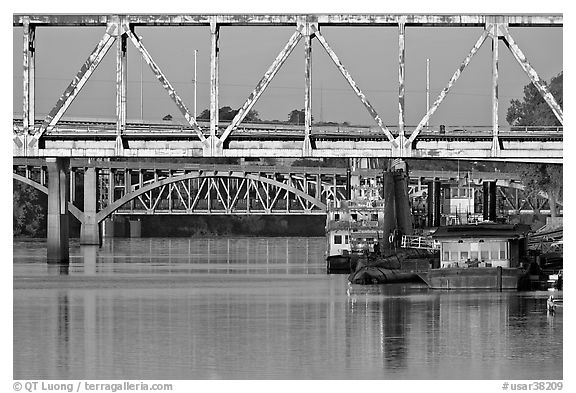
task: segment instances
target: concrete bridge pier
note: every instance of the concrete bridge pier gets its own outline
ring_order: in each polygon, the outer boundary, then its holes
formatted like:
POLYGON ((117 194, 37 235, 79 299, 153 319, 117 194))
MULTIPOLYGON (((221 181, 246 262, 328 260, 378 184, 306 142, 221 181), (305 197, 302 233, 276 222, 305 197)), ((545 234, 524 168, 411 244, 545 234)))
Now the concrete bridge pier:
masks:
POLYGON ((69 240, 68 217, 68 204, 70 197, 70 162, 68 158, 47 158, 46 160, 49 178, 48 187, 48 203, 47 226, 47 264, 65 264, 69 263, 69 240))
POLYGON ((81 225, 80 244, 85 245, 97 245, 101 244, 99 225, 96 218, 97 200, 97 172, 95 167, 86 167, 84 174, 84 219, 81 225))
POLYGON ((483 220, 496 221, 496 181, 483 181, 483 220))

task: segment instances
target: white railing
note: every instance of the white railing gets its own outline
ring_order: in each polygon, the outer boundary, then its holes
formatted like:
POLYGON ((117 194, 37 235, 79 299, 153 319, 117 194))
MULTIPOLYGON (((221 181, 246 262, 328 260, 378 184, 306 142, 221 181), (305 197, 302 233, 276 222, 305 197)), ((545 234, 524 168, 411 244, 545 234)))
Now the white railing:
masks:
POLYGON ((404 235, 402 236, 401 247, 404 248, 429 249, 439 249, 439 243, 433 240, 430 236, 426 236, 404 235))

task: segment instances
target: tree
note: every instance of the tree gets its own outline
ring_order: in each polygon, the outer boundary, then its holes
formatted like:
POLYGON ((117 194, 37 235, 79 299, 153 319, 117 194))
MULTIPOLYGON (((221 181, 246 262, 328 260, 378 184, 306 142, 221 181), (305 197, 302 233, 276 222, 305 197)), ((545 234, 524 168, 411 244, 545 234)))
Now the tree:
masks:
MULTIPOLYGON (((511 105, 508 109, 506 119, 510 125, 517 126, 560 126, 560 123, 535 86, 531 83, 524 87, 524 97, 522 101, 515 99, 511 100, 511 105)), ((553 95, 560 107, 563 107, 563 72, 560 72, 557 76, 552 78, 548 86, 550 93, 553 95)))
MULTIPOLYGON (((229 121, 233 120, 236 115, 239 111, 239 109, 235 110, 228 106, 224 106, 219 109, 218 113, 220 121, 229 121)), ((259 113, 255 110, 249 110, 245 117, 243 121, 252 122, 260 122, 259 113)), ((209 121, 210 119, 210 110, 205 108, 198 117, 198 120, 202 120, 209 121)))
POLYGON ((20 236, 43 237, 46 235, 46 225, 47 199, 46 195, 37 190, 32 187, 15 180, 13 183, 13 236, 20 236))
POLYGON ((535 167, 532 165, 521 172, 521 178, 527 193, 533 195, 537 194, 542 191, 548 194, 548 199, 550 207, 550 211, 551 217, 557 217, 557 203, 562 201, 563 193, 563 169, 561 164, 537 164, 535 167))
POLYGON ((303 109, 299 110, 295 109, 288 114, 288 122, 294 124, 304 124, 305 122, 305 110, 303 109))
MULTIPOLYGON (((534 85, 531 83, 524 87, 524 97, 522 102, 516 99, 511 100, 511 105, 508 109, 506 119, 511 125, 522 126, 557 126, 561 125, 550 108, 534 85)), ((551 216, 556 218, 557 214, 557 203, 562 201, 563 187, 562 172, 562 165, 546 164, 538 164, 537 166, 529 165, 521 169, 521 178, 526 190, 530 194, 536 194, 540 192, 548 193, 551 216)), ((552 78, 548 86, 550 92, 562 108, 563 103, 563 72, 560 72, 557 76, 552 78)))

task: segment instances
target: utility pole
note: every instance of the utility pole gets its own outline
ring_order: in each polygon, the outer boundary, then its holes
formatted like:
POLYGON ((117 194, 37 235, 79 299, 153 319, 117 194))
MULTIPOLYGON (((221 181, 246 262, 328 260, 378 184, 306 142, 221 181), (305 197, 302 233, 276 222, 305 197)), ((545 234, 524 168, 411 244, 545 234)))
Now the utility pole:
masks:
POLYGON ((198 118, 197 117, 197 52, 198 52, 195 48, 194 53, 194 102, 194 119, 198 118))
MULTIPOLYGON (((142 124, 143 122, 143 59, 141 55, 140 60, 140 105, 141 119, 142 124)), ((143 36, 139 36, 139 40, 142 41, 143 36)))
POLYGON ((323 119, 323 81, 321 81, 320 86, 320 122, 321 122, 325 121, 323 119))
MULTIPOLYGON (((426 68, 426 81, 427 79, 426 86, 426 104, 427 112, 429 111, 430 107, 430 66, 429 68, 430 63, 430 59, 428 58, 427 57, 426 68)), ((427 121, 426 126, 428 130, 429 128, 429 121, 427 121)))

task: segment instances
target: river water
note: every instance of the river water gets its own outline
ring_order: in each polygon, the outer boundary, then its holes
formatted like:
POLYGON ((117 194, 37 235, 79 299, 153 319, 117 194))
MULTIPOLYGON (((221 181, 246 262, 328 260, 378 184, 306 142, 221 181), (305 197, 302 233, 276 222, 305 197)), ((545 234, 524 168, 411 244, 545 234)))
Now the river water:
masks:
POLYGON ((546 314, 546 292, 433 291, 420 284, 397 284, 374 286, 349 286, 345 275, 326 275, 324 259, 325 238, 255 238, 153 239, 107 239, 101 248, 71 243, 71 264, 66 268, 46 265, 46 242, 14 240, 13 374, 15 379, 456 379, 563 379, 563 313, 546 314))

